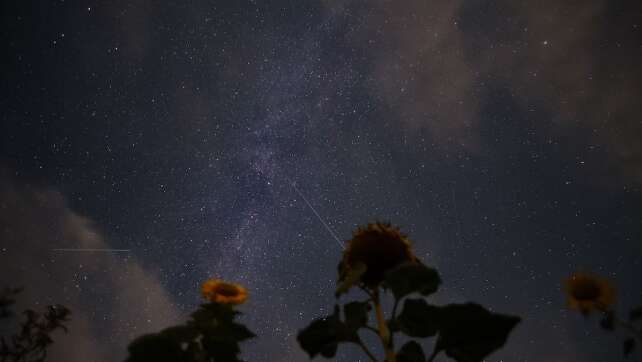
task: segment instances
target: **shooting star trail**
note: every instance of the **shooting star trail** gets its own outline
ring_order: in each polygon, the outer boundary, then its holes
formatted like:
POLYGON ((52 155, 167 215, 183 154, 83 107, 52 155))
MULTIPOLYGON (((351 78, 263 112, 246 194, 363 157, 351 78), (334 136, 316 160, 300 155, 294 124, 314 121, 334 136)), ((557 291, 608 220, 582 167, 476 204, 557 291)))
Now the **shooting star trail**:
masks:
POLYGON ((337 242, 342 249, 346 249, 344 245, 338 237, 332 230, 329 226, 323 219, 317 211, 303 194, 297 187, 295 183, 288 178, 288 180, 295 191, 304 201, 307 205, 330 234, 337 242))
POLYGON ((55 248, 50 250, 53 250, 51 251, 66 252, 129 252, 132 250, 128 249, 109 249, 105 248, 101 249, 95 248, 55 248))

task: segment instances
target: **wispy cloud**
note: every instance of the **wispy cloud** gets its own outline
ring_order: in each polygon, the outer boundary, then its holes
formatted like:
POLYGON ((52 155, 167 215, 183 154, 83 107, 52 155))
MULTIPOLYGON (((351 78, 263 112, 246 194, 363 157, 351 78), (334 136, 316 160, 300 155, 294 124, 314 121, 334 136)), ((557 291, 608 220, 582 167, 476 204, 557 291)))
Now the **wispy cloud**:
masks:
POLYGON ((96 249, 113 248, 88 217, 83 216, 69 208, 62 194, 54 190, 18 186, 4 172, 0 177, 0 236, 3 241, 0 262, 3 267, 1 285, 22 286, 26 289, 20 297, 17 305, 18 309, 32 308, 38 309, 50 304, 63 304, 72 310, 72 318, 67 336, 61 333, 54 336, 55 343, 48 358, 52 361, 111 361, 124 359, 127 343, 138 335, 160 329, 179 320, 179 312, 155 273, 145 268, 129 255, 102 253, 69 253, 53 252, 51 248, 87 248, 96 249), (114 345, 121 346, 118 350, 107 348, 114 345))
POLYGON ((483 104, 492 94, 488 92, 495 86, 505 87, 524 110, 536 110, 545 129, 552 129, 556 138, 564 139, 582 137, 581 143, 598 146, 605 151, 614 172, 620 173, 633 182, 642 182, 642 144, 638 142, 642 128, 638 119, 642 110, 638 101, 642 95, 642 70, 637 63, 640 53, 639 40, 642 35, 642 4, 619 5, 603 0, 592 1, 579 4, 548 0, 523 4, 506 1, 487 3, 456 1, 409 1, 402 6, 392 1, 369 3, 365 8, 357 1, 325 1, 332 17, 351 17, 361 20, 346 35, 346 41, 364 50, 372 63, 370 74, 372 91, 397 111, 400 122, 411 136, 419 128, 428 130, 435 144, 445 147, 463 147, 473 151, 483 146, 483 104))

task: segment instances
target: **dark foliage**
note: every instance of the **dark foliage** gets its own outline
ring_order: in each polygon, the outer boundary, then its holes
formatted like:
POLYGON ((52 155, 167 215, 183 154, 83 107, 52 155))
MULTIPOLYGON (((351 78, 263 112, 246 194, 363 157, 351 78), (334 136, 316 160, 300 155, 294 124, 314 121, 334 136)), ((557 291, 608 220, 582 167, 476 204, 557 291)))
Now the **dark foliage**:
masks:
POLYGON ((340 317, 340 308, 336 305, 333 314, 324 318, 314 320, 310 325, 298 333, 297 339, 302 348, 313 358, 319 354, 327 358, 331 358, 335 356, 337 349, 339 343, 359 343, 360 339, 357 333, 358 329, 365 325, 367 318, 364 321, 364 309, 357 304, 349 303, 344 309, 346 312, 346 322, 342 321, 340 317))
MULTIPOLYGON (((395 301, 392 316, 387 322, 388 332, 393 333, 400 332, 409 337, 418 338, 437 337, 435 349, 429 360, 433 360, 438 353, 442 352, 459 362, 481 362, 493 352, 504 345, 510 333, 520 320, 518 317, 493 313, 474 303, 439 306, 431 305, 423 298, 403 299, 409 295, 414 294, 425 297, 435 293, 441 284, 441 280, 437 271, 418 262, 402 263, 386 273, 382 287, 391 291, 395 301), (395 315, 397 305, 403 302, 403 307, 398 316, 395 315)), ((300 345, 312 358, 318 355, 328 358, 334 357, 340 343, 355 343, 361 346, 373 361, 378 361, 362 344, 358 334, 359 329, 366 328, 378 332, 389 351, 393 348, 393 338, 387 340, 380 324, 378 329, 368 325, 370 311, 378 304, 378 294, 366 288, 362 288, 372 297, 366 302, 353 301, 345 304, 343 308, 345 319, 341 320, 340 307, 336 306, 333 314, 324 318, 317 319, 300 332, 297 338, 300 345)), ((396 355, 386 357, 387 361, 396 358, 397 362, 424 362, 426 358, 420 344, 415 341, 409 341, 400 348, 396 355)), ((353 277, 344 278, 340 283, 338 296, 345 293, 353 286, 357 285, 359 276, 364 270, 358 270, 353 277)))
POLYGON ((186 324, 168 328, 158 333, 141 336, 132 342, 128 347, 129 355, 127 362, 213 362, 240 362, 239 356, 240 350, 239 343, 256 336, 246 327, 233 320, 241 313, 234 310, 232 306, 214 303, 203 304, 191 315, 191 319, 186 324))
MULTIPOLYGON (((70 311, 63 306, 57 305, 47 307, 44 313, 39 313, 33 310, 29 309, 23 312, 25 320, 20 325, 18 333, 10 336, 2 336, 0 339, 0 361, 5 362, 41 362, 45 360, 47 356, 47 348, 54 342, 50 334, 59 329, 67 332, 64 322, 69 321, 70 311)), ((23 289, 17 288, 5 288, 0 297, 0 317, 4 319, 11 317, 13 314, 9 308, 15 304, 15 296, 23 289)))
POLYGON ((397 362, 423 362, 427 360, 425 356, 422 348, 416 341, 410 341, 403 345, 397 355, 397 362))
POLYGON ((383 287, 391 290, 396 299, 400 299, 412 293, 418 293, 424 296, 429 296, 437 291, 441 283, 441 278, 436 270, 417 262, 411 263, 404 263, 386 273, 383 287))
POLYGON ((459 362, 481 362, 490 354, 504 345, 511 331, 519 323, 520 318, 501 314, 491 313, 481 306, 473 303, 453 304, 440 308, 437 317, 439 328, 439 335, 436 346, 434 351, 444 351, 449 356, 459 362))

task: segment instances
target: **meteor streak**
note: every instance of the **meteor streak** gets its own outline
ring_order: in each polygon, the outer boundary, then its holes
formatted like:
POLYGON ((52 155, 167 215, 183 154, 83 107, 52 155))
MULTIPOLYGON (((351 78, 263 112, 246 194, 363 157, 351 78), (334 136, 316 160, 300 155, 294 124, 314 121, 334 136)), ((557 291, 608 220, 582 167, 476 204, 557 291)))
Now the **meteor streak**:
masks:
POLYGON ((128 249, 120 249, 98 248, 55 248, 51 250, 53 251, 64 252, 129 252, 132 250, 128 249))
POLYGON ((343 250, 345 247, 341 241, 328 225, 323 219, 317 211, 308 200, 297 187, 295 183, 288 179, 291 185, 299 196, 303 199, 307 206, 308 206, 325 228, 336 241, 343 250))

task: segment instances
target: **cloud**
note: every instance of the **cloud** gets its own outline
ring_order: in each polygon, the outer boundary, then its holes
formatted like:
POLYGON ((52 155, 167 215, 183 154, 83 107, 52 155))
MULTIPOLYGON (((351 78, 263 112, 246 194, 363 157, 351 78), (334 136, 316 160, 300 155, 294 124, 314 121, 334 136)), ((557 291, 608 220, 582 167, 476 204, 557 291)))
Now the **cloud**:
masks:
POLYGON ((520 99, 525 104, 532 100, 544 99, 557 119, 556 130, 562 136, 572 136, 580 132, 587 137, 586 143, 604 148, 615 169, 634 182, 642 182, 642 170, 639 166, 642 161, 642 147, 639 142, 642 131, 639 116, 642 110, 638 101, 642 96, 642 70, 639 66, 639 40, 642 36, 639 28, 642 23, 641 4, 632 5, 638 9, 616 9, 611 2, 601 0, 577 4, 550 1, 529 4, 527 8, 512 10, 516 15, 525 18, 524 41, 526 45, 524 55, 512 56, 505 51, 498 58, 498 62, 485 66, 496 74, 502 69, 519 77, 512 79, 512 84, 521 89, 520 99))
POLYGON ((642 110, 638 102, 642 95, 642 69, 638 66, 640 55, 639 40, 642 36, 642 4, 615 5, 605 0, 590 1, 580 4, 547 0, 525 4, 505 1, 490 4, 459 1, 410 1, 401 6, 392 1, 378 2, 362 9, 357 1, 325 1, 330 16, 356 18, 358 24, 347 33, 345 41, 364 50, 372 61, 370 76, 372 93, 396 109, 401 123, 411 136, 419 128, 428 130, 436 144, 444 147, 461 146, 473 151, 483 146, 482 104, 490 95, 487 90, 493 86, 504 86, 525 110, 536 108, 539 112, 544 127, 551 125, 556 137, 567 139, 587 135, 583 144, 596 145, 605 150, 614 170, 636 182, 642 182, 642 145, 638 141, 642 133, 639 116, 642 110))
POLYGON ((124 359, 128 342, 139 335, 161 329, 178 321, 180 314, 156 275, 142 266, 133 257, 103 253, 65 252, 54 252, 51 248, 112 248, 109 243, 88 218, 70 209, 63 195, 56 190, 19 186, 7 176, 6 169, 0 175, 0 238, 3 242, 0 252, 0 264, 3 268, 1 284, 7 286, 21 286, 25 288, 18 301, 17 309, 33 308, 38 310, 49 304, 63 304, 72 310, 72 318, 67 335, 60 333, 54 336, 55 341, 48 360, 53 361, 111 361, 124 359))
MULTIPOLYGON (((411 1, 402 6, 390 1, 381 3, 363 12, 363 20, 347 36, 347 41, 355 45, 364 47, 373 61, 371 75, 373 80, 371 87, 375 95, 388 101, 399 113, 400 122, 412 132, 418 128, 428 128, 435 138, 447 143, 473 145, 475 138, 471 136, 475 125, 471 123, 478 107, 474 97, 475 69, 468 64, 464 57, 464 34, 459 31, 456 19, 461 3, 456 1, 431 2, 411 1)), ((340 6, 346 14, 348 5, 344 1, 340 6)), ((329 1, 328 6, 337 6, 337 2, 329 1)))

